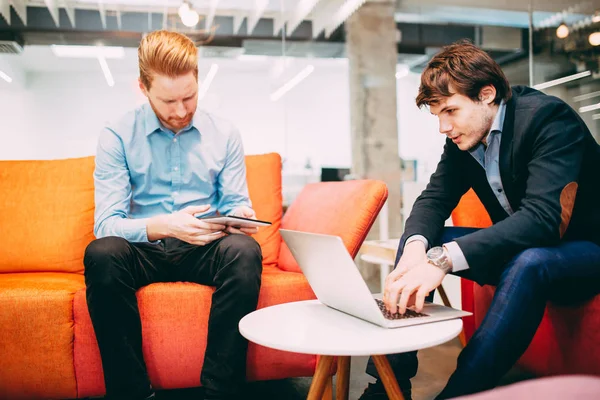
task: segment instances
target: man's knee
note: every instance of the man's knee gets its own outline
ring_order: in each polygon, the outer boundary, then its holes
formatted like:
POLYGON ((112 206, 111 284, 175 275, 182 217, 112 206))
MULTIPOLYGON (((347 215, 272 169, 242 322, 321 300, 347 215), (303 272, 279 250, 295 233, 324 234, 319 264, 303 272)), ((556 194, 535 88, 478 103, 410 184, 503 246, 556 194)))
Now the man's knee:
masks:
POLYGON ((530 281, 532 278, 543 283, 546 279, 546 266, 550 253, 545 248, 531 248, 525 250, 518 254, 508 263, 506 272, 515 279, 524 279, 530 281))
POLYGON ((260 264, 262 261, 262 252, 260 246, 254 238, 246 235, 236 234, 232 234, 223 239, 220 244, 220 250, 225 258, 229 260, 242 260, 260 264))
POLYGON ((84 264, 85 268, 84 273, 87 284, 92 283, 109 284, 118 268, 122 261, 130 258, 131 248, 128 241, 119 237, 106 237, 92 241, 87 247, 84 256, 84 264))
POLYGON ((232 234, 224 238, 219 245, 219 250, 224 260, 224 265, 231 265, 230 274, 239 280, 248 280, 252 282, 262 273, 262 252, 260 246, 255 239, 249 236, 245 235, 232 234))

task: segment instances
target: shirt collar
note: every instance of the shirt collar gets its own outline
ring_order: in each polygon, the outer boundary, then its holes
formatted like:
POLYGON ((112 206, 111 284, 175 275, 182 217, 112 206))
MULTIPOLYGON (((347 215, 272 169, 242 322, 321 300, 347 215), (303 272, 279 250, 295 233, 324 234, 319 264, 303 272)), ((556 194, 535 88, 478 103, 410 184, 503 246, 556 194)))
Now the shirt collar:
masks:
POLYGON ((147 135, 149 135, 155 132, 160 129, 161 129, 161 125, 159 120, 149 103, 145 103, 143 107, 145 115, 144 114, 145 124, 145 131, 147 135))
POLYGON ((501 133, 503 128, 506 110, 506 104, 503 100, 499 106, 497 113, 491 126, 490 131, 486 136, 486 143, 489 143, 489 139, 491 134, 496 132, 501 133))
MULTIPOLYGON (((158 130, 162 130, 164 129, 158 118, 149 103, 145 103, 143 109, 144 107, 145 119, 145 129, 146 135, 150 135, 158 130)), ((197 110, 194 116, 190 125, 179 132, 182 133, 186 132, 195 127, 199 133, 200 120, 201 120, 200 114, 197 110)))
MULTIPOLYGON (((485 138, 485 142, 489 144, 490 142, 490 136, 494 133, 501 135, 504 123, 505 116, 506 110, 506 104, 503 100, 499 106, 499 107, 493 122, 489 131, 485 138)), ((478 145, 468 151, 477 159, 480 160, 485 152, 485 147, 482 142, 478 144, 478 145)))

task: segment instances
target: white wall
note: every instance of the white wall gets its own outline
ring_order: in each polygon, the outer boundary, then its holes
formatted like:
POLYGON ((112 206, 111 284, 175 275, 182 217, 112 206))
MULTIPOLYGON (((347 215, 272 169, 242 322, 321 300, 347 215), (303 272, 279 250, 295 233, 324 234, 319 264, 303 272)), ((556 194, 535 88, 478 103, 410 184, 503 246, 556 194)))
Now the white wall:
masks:
MULTIPOLYGON (((218 63, 220 68, 205 98, 199 102, 199 107, 232 120, 241 131, 247 155, 277 151, 287 160, 286 165, 292 170, 303 167, 308 157, 317 170, 321 165, 345 167, 351 165, 347 64, 331 60, 314 60, 315 71, 277 102, 271 102, 269 95, 308 64, 309 60, 292 61, 287 71, 277 78, 272 77, 273 60, 245 61, 225 59, 201 60, 199 75, 202 80, 212 63, 218 63)), ((145 100, 137 87, 136 59, 129 54, 125 60, 108 60, 116 82, 114 88, 107 85, 96 60, 58 60, 49 52, 29 48, 29 52, 38 53, 24 58, 21 67, 27 72, 26 86, 6 85, 0 89, 0 109, 3 115, 4 129, 0 130, 0 159, 60 158, 94 154, 96 138, 105 122, 131 109, 145 100), (37 58, 34 62, 27 58, 37 58)))
POLYGON ((439 133, 437 118, 430 114, 426 108, 418 109, 415 102, 420 82, 420 74, 409 73, 408 75, 397 80, 398 123, 399 127, 399 155, 406 160, 417 160, 417 182, 428 182, 430 175, 434 172, 441 155, 444 146, 445 136, 439 133))

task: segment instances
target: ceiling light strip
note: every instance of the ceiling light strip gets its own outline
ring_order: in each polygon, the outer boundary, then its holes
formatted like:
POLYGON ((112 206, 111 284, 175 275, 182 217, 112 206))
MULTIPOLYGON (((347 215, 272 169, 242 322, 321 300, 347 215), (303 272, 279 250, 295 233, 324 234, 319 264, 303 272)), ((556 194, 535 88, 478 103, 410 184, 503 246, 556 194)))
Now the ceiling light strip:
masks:
POLYGON ((573 97, 573 101, 578 102, 584 101, 587 100, 600 96, 600 91, 596 91, 590 93, 577 96, 573 97))
POLYGON ((9 75, 2 71, 0 71, 0 78, 1 78, 7 82, 10 83, 14 80, 9 76, 9 75))
POLYGON ((113 87, 115 83, 112 75, 105 58, 103 56, 99 56, 98 59, 99 62, 102 70, 104 74, 108 86, 113 87))
POLYGON ((198 93, 198 100, 201 100, 205 96, 208 91, 213 80, 218 71, 219 67, 218 64, 212 64, 210 69, 206 76, 206 77, 202 83, 198 93))
POLYGON ((314 71, 314 65, 309 65, 306 67, 281 87, 270 95, 271 101, 277 101, 289 91, 301 82, 307 77, 314 71))
POLYGON ((543 89, 555 86, 562 84, 579 79, 586 77, 591 75, 591 71, 588 70, 583 72, 579 73, 553 80, 549 81, 533 86, 533 88, 540 90, 543 89))
POLYGON ((579 110, 580 113, 583 113, 600 109, 600 103, 596 103, 598 104, 589 105, 589 106, 580 107, 579 110))

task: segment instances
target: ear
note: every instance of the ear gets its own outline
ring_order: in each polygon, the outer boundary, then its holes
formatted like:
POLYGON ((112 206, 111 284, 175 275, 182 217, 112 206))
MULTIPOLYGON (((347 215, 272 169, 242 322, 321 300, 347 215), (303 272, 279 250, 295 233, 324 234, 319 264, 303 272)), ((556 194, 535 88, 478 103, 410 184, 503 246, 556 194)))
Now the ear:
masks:
POLYGON ((147 97, 148 97, 148 90, 143 83, 139 77, 138 76, 138 81, 139 87, 143 94, 147 97))
POLYGON ((481 89, 479 94, 479 98, 481 102, 488 105, 493 103, 496 96, 496 90, 494 86, 492 85, 486 85, 481 89))

